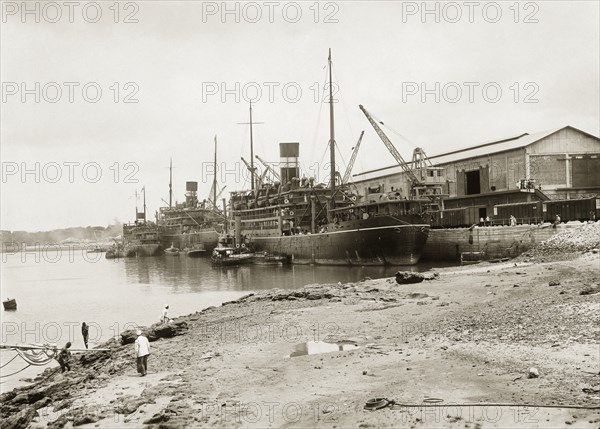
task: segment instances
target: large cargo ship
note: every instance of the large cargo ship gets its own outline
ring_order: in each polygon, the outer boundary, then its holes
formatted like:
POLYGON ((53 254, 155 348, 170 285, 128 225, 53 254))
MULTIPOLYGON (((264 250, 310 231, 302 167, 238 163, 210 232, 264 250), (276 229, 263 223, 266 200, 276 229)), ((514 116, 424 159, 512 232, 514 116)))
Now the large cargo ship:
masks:
POLYGON ((159 237, 161 244, 165 248, 173 247, 183 250, 191 251, 202 249, 209 253, 217 246, 220 234, 223 232, 226 221, 225 213, 220 211, 217 207, 217 183, 216 179, 217 171, 216 156, 217 144, 215 135, 215 149, 214 170, 211 199, 199 201, 197 193, 198 189, 198 183, 193 181, 186 182, 185 202, 172 204, 172 165, 170 165, 169 196, 169 206, 160 208, 157 219, 158 223, 159 237))
POLYGON ((158 228, 160 243, 165 249, 173 246, 181 250, 202 247, 209 251, 218 245, 219 236, 223 229, 224 220, 223 215, 212 208, 208 208, 208 201, 199 202, 197 198, 197 182, 186 182, 186 202, 175 204, 170 207, 161 207, 158 216, 158 228))
POLYGON ((124 251, 124 257, 155 256, 162 254, 162 247, 158 237, 158 229, 155 223, 137 220, 134 224, 124 224, 123 227, 124 251))
POLYGON ((162 254, 162 249, 158 234, 158 229, 156 224, 146 219, 146 205, 145 186, 142 190, 143 194, 143 212, 138 212, 137 203, 137 191, 136 194, 136 218, 134 223, 126 224, 123 225, 123 239, 122 250, 117 248, 113 249, 113 253, 127 257, 150 256, 156 256, 162 254))
MULTIPOLYGON (((329 185, 318 184, 312 179, 300 178, 298 159, 299 155, 299 143, 280 143, 280 168, 279 181, 272 184, 255 183, 254 168, 251 168, 252 186, 251 191, 232 193, 231 203, 236 245, 249 245, 256 250, 290 256, 292 263, 300 264, 347 265, 408 265, 417 263, 427 240, 429 225, 422 217, 430 203, 429 199, 401 199, 399 195, 379 193, 377 189, 363 197, 356 195, 332 167, 329 185)), ((333 107, 331 85, 329 85, 330 129, 330 165, 335 166, 335 134, 333 122, 333 107)), ((329 80, 331 83, 331 53, 328 60, 329 68, 329 80)))

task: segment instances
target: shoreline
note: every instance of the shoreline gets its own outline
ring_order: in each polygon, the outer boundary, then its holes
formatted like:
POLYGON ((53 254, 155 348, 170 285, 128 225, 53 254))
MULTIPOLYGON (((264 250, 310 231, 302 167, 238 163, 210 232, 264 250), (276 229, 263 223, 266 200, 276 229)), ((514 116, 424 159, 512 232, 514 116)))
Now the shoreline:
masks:
POLYGON ((137 376, 132 344, 121 345, 112 339, 100 347, 111 347, 110 358, 99 351, 74 362, 72 372, 2 394, 2 427, 139 427, 146 424, 164 427, 282 427, 368 427, 373 426, 418 427, 465 427, 465 422, 480 427, 529 427, 544 426, 597 427, 600 419, 598 410, 538 409, 524 408, 525 404, 597 406, 599 378, 600 288, 597 282, 598 253, 585 252, 574 259, 532 263, 528 257, 503 263, 436 269, 440 276, 419 283, 400 285, 388 278, 344 284, 309 285, 295 290, 268 290, 176 319, 177 335, 150 342, 149 375, 137 376), (402 403, 422 404, 425 398, 441 398, 440 407, 363 410, 366 400, 380 396, 402 403), (288 357, 324 346, 316 341, 359 346, 348 350, 288 357), (514 404, 514 409, 453 405, 458 403, 514 404), (530 366, 538 369, 540 378, 527 379, 530 366))

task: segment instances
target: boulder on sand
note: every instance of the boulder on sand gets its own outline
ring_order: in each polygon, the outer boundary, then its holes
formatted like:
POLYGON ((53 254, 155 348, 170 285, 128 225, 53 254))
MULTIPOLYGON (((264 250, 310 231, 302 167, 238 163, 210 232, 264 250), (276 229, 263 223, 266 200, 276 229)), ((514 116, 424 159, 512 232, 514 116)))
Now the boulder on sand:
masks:
MULTIPOLYGON (((151 343, 152 342, 160 338, 169 338, 184 334, 188 329, 188 324, 184 321, 176 321, 168 323, 158 323, 153 325, 149 328, 140 328, 151 343)), ((121 333, 121 344, 124 345, 134 343, 137 337, 136 330, 128 330, 121 333)))
POLYGON ((398 271, 395 276, 397 284, 411 284, 418 283, 422 282, 425 278, 421 273, 404 271, 398 271))

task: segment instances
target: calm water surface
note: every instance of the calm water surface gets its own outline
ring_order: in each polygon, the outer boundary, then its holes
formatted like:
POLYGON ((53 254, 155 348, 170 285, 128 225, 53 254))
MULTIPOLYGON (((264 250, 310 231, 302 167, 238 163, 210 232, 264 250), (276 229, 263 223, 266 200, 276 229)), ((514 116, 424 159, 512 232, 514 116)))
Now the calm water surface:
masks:
MULTIPOLYGON (((398 269, 421 271, 430 269, 432 265, 423 264, 411 267, 323 267, 291 265, 287 266, 248 266, 221 268, 212 267, 209 259, 169 256, 107 260, 103 254, 86 254, 80 250, 64 250, 22 254, 2 254, 0 295, 3 300, 9 297, 17 299, 18 311, 2 311, 2 344, 37 343, 54 343, 60 346, 70 340, 74 348, 84 348, 80 327, 82 320, 90 325, 90 345, 94 346, 116 335, 127 327, 152 324, 158 321, 164 304, 169 304, 171 318, 184 315, 237 298, 249 292, 274 288, 298 288, 310 283, 353 282, 368 277, 375 278, 392 276, 398 269)), ((40 368, 31 367, 15 376, 1 378, 0 390, 5 391, 17 385, 20 378, 32 377, 40 368)), ((0 370, 3 376, 25 367, 24 362, 19 358, 0 370)), ((1 362, 7 362, 15 353, 11 351, 4 351, 0 353, 1 362)))

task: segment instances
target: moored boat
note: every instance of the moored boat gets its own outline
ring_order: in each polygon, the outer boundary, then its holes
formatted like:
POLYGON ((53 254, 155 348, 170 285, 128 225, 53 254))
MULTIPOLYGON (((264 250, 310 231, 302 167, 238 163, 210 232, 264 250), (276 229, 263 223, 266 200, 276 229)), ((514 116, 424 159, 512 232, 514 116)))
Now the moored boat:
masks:
POLYGON ((17 306, 16 299, 10 299, 10 298, 3 301, 3 304, 4 310, 16 310, 17 308, 17 306))
POLYGON ((173 246, 173 244, 170 245, 172 246, 164 250, 165 255, 170 256, 177 256, 180 254, 180 250, 177 248, 173 246))
POLYGON ((214 248, 211 256, 211 260, 214 265, 221 266, 238 266, 238 265, 251 263, 253 259, 253 255, 243 249, 231 247, 218 247, 214 248))
POLYGON ((105 258, 108 259, 115 259, 122 258, 126 255, 124 255, 124 251, 118 248, 119 247, 113 247, 115 248, 108 249, 105 254, 105 258))
POLYGON ((251 255, 253 256, 252 263, 258 265, 282 265, 290 263, 290 258, 288 255, 280 254, 276 254, 265 252, 256 252, 251 255))
POLYGON ((207 251, 205 247, 201 245, 195 245, 194 247, 185 250, 186 255, 190 257, 201 257, 206 255, 207 251))

